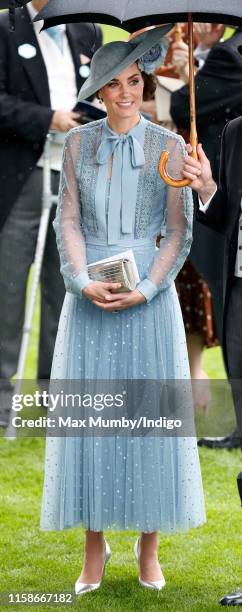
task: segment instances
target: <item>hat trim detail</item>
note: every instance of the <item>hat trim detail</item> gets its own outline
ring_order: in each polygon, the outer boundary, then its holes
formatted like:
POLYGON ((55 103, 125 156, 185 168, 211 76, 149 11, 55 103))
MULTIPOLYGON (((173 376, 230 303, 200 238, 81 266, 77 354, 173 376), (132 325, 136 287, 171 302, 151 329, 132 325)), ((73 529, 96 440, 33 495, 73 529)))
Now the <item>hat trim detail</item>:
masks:
MULTIPOLYGON (((165 24, 167 25, 157 27, 139 35, 127 43, 123 42, 124 46, 127 44, 127 56, 118 63, 118 59, 116 66, 109 69, 103 76, 98 76, 98 78, 94 78, 92 68, 95 63, 95 55, 102 50, 106 49, 106 59, 109 52, 113 54, 113 48, 116 43, 109 43, 100 48, 94 55, 91 62, 91 71, 89 77, 82 86, 78 97, 78 101, 84 100, 94 95, 103 87, 131 64, 136 62, 154 48, 151 54, 153 60, 153 51, 157 59, 153 61, 158 61, 158 50, 159 48, 160 62, 162 62, 162 57, 165 57, 166 51, 165 49, 167 42, 164 38, 165 34, 171 30, 174 24, 165 24), (131 44, 133 48, 130 52, 130 44, 131 44), (162 53, 160 54, 160 49, 162 49, 162 53)), ((100 65, 99 75, 102 73, 102 66, 100 65)), ((120 43, 121 41, 116 41, 120 43)))

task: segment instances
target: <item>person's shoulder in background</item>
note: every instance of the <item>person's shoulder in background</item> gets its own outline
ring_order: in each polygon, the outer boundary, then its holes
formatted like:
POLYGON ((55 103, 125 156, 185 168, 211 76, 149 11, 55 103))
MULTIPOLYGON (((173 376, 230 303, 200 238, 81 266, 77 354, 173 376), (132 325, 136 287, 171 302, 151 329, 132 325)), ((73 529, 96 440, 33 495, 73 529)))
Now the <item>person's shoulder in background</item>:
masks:
POLYGON ((200 75, 209 74, 210 70, 214 73, 214 64, 216 64, 216 76, 218 75, 217 70, 229 79, 234 80, 236 79, 236 68, 238 69, 240 78, 241 80, 242 62, 242 56, 239 51, 240 47, 242 52, 242 28, 238 28, 232 36, 224 41, 220 41, 214 45, 214 46, 210 51, 204 65, 200 71, 200 75))
MULTIPOLYGON (((235 52, 237 58, 238 51, 238 47, 242 44, 242 27, 237 29, 236 29, 234 33, 230 37, 225 40, 219 41, 214 47, 214 49, 220 49, 218 48, 224 49, 229 51, 227 52, 235 52)), ((240 53, 239 55, 239 59, 241 59, 240 53)))
POLYGON ((68 26, 69 30, 71 33, 79 50, 79 53, 84 55, 91 59, 93 55, 98 48, 102 46, 103 41, 103 37, 101 28, 97 24, 89 23, 75 23, 68 26))
POLYGON ((224 129, 224 134, 225 146, 227 146, 227 143, 238 143, 241 151, 242 133, 242 116, 239 116, 229 121, 226 125, 224 129))

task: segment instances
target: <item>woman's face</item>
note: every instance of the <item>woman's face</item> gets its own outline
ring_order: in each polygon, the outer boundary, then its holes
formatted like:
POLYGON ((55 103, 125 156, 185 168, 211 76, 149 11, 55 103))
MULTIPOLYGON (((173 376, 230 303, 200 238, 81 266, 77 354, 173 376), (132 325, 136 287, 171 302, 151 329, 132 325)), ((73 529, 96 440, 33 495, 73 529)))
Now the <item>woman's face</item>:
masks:
POLYGON ((127 68, 105 86, 99 90, 99 94, 105 104, 107 110, 107 114, 119 118, 131 118, 137 114, 143 102, 143 96, 144 82, 140 71, 136 63, 134 63, 127 68))

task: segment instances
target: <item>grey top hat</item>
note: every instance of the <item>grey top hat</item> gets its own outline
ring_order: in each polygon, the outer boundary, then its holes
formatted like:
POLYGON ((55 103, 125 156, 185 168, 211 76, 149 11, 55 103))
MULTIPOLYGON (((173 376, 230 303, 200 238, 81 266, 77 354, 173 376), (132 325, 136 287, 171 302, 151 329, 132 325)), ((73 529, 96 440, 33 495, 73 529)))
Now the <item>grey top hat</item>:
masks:
POLYGON ((174 24, 166 24, 149 30, 137 36, 128 42, 118 41, 108 43, 97 50, 92 59, 91 64, 91 70, 89 76, 81 88, 78 97, 78 101, 84 100, 95 94, 105 85, 130 65, 134 63, 148 52, 154 47, 154 54, 151 53, 151 62, 155 68, 154 60, 158 59, 160 66, 165 56, 167 48, 166 40, 162 41, 163 37, 173 28, 174 24))

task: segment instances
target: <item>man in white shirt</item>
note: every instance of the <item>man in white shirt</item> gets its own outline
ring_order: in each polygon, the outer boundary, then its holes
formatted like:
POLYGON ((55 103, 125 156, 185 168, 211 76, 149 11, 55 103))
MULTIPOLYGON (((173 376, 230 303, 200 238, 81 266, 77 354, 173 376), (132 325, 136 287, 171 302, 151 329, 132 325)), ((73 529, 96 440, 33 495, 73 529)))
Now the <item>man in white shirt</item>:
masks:
MULTIPOLYGON (((5 383, 16 372, 24 315, 28 272, 34 258, 42 204, 42 154, 47 134, 51 130, 66 132, 77 125, 78 113, 73 112, 79 90, 85 79, 81 71, 80 48, 77 44, 77 29, 79 38, 81 25, 60 26, 40 33, 42 22, 33 23, 33 16, 43 8, 47 0, 34 0, 25 7, 16 9, 14 33, 9 30, 8 13, 0 13, 0 178, 1 182, 0 199, 0 349, 0 377, 5 383)), ((59 271, 60 265, 52 222, 55 215, 55 207, 53 207, 48 230, 41 277, 41 313, 38 368, 37 375, 40 380, 49 378, 53 351, 59 316, 64 294, 64 284, 59 271)), ((52 190, 55 195, 58 191, 61 150, 60 146, 54 152, 52 160, 52 190)))

